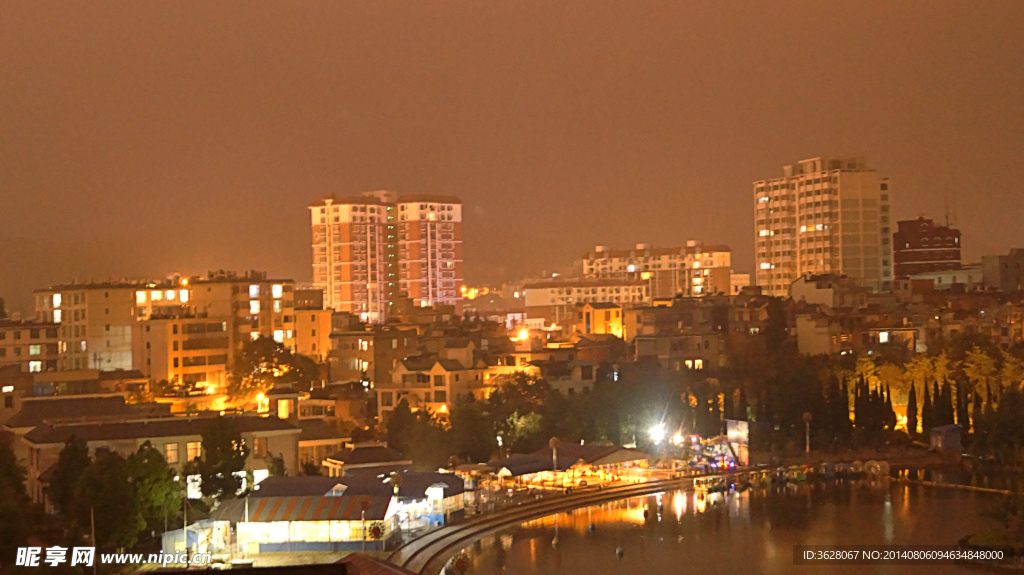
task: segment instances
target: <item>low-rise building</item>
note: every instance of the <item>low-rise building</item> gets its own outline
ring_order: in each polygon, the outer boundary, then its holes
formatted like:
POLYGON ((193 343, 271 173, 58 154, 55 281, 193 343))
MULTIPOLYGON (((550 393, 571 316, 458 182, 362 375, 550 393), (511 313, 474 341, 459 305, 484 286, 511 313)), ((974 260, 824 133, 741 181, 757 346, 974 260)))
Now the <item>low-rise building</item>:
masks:
POLYGON ((1024 249, 1016 248, 1010 250, 1007 255, 983 256, 982 261, 984 284, 988 287, 1000 290, 1005 293, 1014 293, 1024 290, 1024 249))
POLYGON ((443 417, 450 411, 451 405, 456 397, 472 395, 482 399, 489 395, 489 386, 485 384, 484 374, 487 368, 483 364, 466 367, 459 360, 430 357, 413 357, 401 361, 393 372, 391 384, 379 384, 375 387, 378 397, 378 416, 382 422, 386 422, 394 408, 404 398, 412 410, 426 409, 443 417))
POLYGON ((577 304, 574 315, 573 330, 585 335, 592 334, 611 334, 617 337, 623 337, 623 310, 620 304, 605 302, 588 302, 581 304, 577 304))
POLYGON ((323 461, 322 466, 326 469, 328 477, 339 477, 355 473, 376 475, 386 473, 405 471, 412 465, 412 461, 382 442, 363 442, 355 444, 351 449, 345 449, 328 457, 323 461))
POLYGON ((387 327, 375 327, 369 330, 337 332, 331 335, 330 372, 332 381, 362 381, 372 385, 391 381, 391 374, 401 360, 411 355, 417 354, 418 338, 416 330, 387 327))
POLYGON ((726 359, 725 348, 722 335, 716 332, 706 332, 702 333, 681 333, 637 336, 634 341, 636 359, 655 358, 664 368, 676 371, 713 369, 725 365, 726 359))
MULTIPOLYGON (((125 456, 136 452, 146 441, 163 454, 168 464, 178 472, 182 472, 184 464, 203 455, 202 434, 215 420, 216 415, 197 417, 171 417, 124 419, 120 417, 82 421, 46 420, 21 437, 27 454, 27 486, 30 495, 36 503, 46 503, 47 470, 56 465, 60 453, 69 438, 73 436, 87 443, 90 453, 104 448, 125 456)), ((286 473, 293 475, 297 473, 299 428, 284 420, 272 417, 226 416, 250 449, 245 468, 257 482, 269 476, 270 458, 279 457, 283 460, 286 473)), ((199 478, 188 477, 189 497, 199 498, 199 478)))
POLYGON ((140 371, 155 382, 167 381, 170 386, 212 394, 226 391, 230 352, 233 348, 232 332, 229 328, 231 317, 150 316, 147 320, 137 322, 133 327, 133 361, 140 371))
POLYGON ((60 340, 58 336, 59 325, 53 323, 38 321, 27 321, 0 319, 0 368, 15 365, 22 373, 35 373, 47 371, 56 371, 58 367, 60 340))

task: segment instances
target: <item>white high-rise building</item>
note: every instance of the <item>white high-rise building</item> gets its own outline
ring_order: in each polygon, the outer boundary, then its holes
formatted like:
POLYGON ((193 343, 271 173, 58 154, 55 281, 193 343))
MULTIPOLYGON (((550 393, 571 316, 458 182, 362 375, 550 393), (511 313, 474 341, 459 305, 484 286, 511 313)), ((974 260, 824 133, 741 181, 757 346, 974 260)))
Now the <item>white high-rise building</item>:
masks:
POLYGON ((827 158, 817 157, 784 168, 782 177, 754 182, 756 282, 767 295, 788 296, 791 283, 803 275, 833 274, 846 275, 877 291, 886 288, 893 279, 893 269, 890 218, 890 191, 888 179, 882 178, 860 158, 827 158))

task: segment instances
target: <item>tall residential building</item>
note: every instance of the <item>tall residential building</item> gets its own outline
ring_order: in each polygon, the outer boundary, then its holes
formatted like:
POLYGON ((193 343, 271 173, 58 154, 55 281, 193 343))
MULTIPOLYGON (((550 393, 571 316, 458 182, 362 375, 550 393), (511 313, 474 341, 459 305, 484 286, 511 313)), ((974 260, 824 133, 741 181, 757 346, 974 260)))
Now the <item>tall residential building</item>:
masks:
POLYGON ((703 245, 700 241, 687 241, 686 247, 654 248, 647 244, 636 244, 635 249, 615 250, 602 246, 597 246, 577 263, 578 269, 584 278, 639 279, 649 280, 652 298, 670 298, 679 295, 690 297, 732 293, 731 247, 721 245, 703 245))
POLYGON ((819 157, 801 161, 795 165, 785 166, 782 177, 753 182, 755 208, 756 283, 766 295, 788 296, 790 285, 802 275, 836 274, 845 275, 876 291, 886 288, 893 280, 893 268, 890 221, 890 194, 888 178, 882 178, 860 158, 827 158, 819 157))
POLYGON ((388 314, 388 307, 404 292, 419 306, 438 304, 458 305, 460 301, 459 287, 462 281, 462 203, 457 197, 417 195, 400 197, 395 192, 377 191, 350 197, 327 197, 310 204, 313 254, 313 285, 324 292, 325 308, 357 315, 364 321, 383 322, 388 314))
POLYGON ((895 277, 906 278, 916 274, 957 270, 961 268, 961 234, 959 230, 946 226, 936 225, 933 220, 920 217, 915 220, 898 221, 898 228, 893 237, 894 267, 895 277))

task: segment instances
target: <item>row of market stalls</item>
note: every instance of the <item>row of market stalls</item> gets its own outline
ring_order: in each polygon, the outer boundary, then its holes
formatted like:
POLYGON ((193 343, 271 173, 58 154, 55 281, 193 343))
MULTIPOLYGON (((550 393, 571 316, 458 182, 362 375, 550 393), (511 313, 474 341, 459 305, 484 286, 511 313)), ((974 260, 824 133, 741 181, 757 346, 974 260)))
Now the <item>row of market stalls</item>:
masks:
POLYGON ((514 454, 505 459, 488 464, 495 477, 500 480, 526 486, 555 488, 560 489, 598 485, 622 479, 639 478, 646 472, 652 456, 640 450, 611 445, 585 445, 569 444, 543 448, 529 454, 514 454))

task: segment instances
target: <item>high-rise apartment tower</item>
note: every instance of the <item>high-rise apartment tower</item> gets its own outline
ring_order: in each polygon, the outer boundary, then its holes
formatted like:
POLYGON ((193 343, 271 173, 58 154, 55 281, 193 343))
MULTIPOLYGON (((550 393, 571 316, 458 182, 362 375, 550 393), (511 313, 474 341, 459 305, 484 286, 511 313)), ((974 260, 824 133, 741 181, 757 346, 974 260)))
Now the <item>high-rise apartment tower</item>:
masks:
POLYGON ((874 290, 880 290, 892 283, 893 271, 890 219, 890 185, 887 178, 882 178, 860 158, 828 158, 820 157, 801 161, 795 165, 785 166, 782 177, 754 182, 756 282, 770 296, 788 296, 791 283, 803 275, 833 274, 845 275, 874 290))
POLYGON ((324 308, 356 314, 365 321, 382 322, 387 318, 389 305, 403 293, 421 307, 436 304, 460 305, 459 288, 462 282, 462 202, 458 197, 425 195, 398 196, 394 191, 375 191, 349 197, 326 197, 310 205, 312 233, 314 287, 324 290, 324 308))

